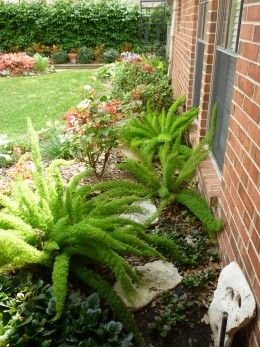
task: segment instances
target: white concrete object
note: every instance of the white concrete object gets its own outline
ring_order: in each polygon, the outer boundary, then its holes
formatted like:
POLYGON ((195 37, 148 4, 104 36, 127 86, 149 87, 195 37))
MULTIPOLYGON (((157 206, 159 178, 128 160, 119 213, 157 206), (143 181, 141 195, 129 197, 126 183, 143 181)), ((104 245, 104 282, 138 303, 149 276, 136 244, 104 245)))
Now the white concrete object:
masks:
POLYGON ((236 332, 248 324, 255 314, 256 306, 255 300, 252 292, 242 271, 237 263, 232 262, 222 270, 218 281, 218 285, 208 312, 209 319, 214 338, 214 346, 219 347, 220 332, 222 323, 222 318, 224 311, 228 314, 224 346, 227 347, 231 346, 233 337, 236 332))
POLYGON ((122 214, 119 216, 126 218, 127 218, 135 222, 139 223, 143 225, 156 223, 158 221, 157 214, 157 209, 155 205, 152 202, 148 201, 139 201, 132 204, 138 206, 139 206, 145 210, 142 212, 134 213, 122 214))
POLYGON ((163 292, 174 288, 181 282, 182 278, 179 274, 177 268, 174 267, 172 263, 162 261, 162 260, 152 262, 148 263, 143 266, 137 266, 136 270, 141 274, 142 282, 141 284, 135 286, 137 293, 133 298, 129 299, 124 292, 122 288, 118 282, 115 284, 114 288, 126 305, 130 310, 135 311, 140 309, 144 307, 160 294, 163 292))

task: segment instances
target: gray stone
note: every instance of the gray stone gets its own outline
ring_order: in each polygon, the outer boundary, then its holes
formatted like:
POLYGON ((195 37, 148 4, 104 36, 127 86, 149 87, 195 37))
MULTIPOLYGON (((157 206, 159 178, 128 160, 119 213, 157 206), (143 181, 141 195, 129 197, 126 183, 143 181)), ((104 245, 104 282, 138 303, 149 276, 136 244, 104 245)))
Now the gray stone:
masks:
POLYGON ((242 271, 236 262, 232 262, 222 270, 218 281, 218 285, 208 312, 209 319, 214 338, 214 346, 219 346, 219 342, 223 311, 229 315, 228 316, 224 346, 227 347, 231 346, 234 334, 240 329, 248 324, 255 314, 256 305, 254 297, 252 292, 242 271))
POLYGON ((162 261, 162 260, 152 262, 148 263, 143 266, 137 266, 136 269, 141 275, 142 281, 141 285, 135 285, 137 293, 133 298, 129 299, 126 295, 122 289, 121 285, 117 282, 114 287, 117 293, 121 298, 129 309, 133 311, 139 310, 144 307, 148 304, 155 298, 164 291, 172 289, 178 285, 181 281, 183 277, 179 275, 177 268, 174 267, 172 263, 162 261))
POLYGON ((157 214, 157 209, 155 205, 150 201, 146 200, 147 201, 139 201, 132 204, 138 206, 139 206, 145 210, 142 212, 134 213, 122 214, 119 216, 126 218, 143 225, 156 223, 158 221, 157 214))

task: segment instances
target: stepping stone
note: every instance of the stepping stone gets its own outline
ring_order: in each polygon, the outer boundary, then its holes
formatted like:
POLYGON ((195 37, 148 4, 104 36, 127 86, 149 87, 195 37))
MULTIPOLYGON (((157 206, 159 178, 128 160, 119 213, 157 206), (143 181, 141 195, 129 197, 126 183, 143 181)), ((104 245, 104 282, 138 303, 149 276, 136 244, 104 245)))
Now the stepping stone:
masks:
POLYGON ((235 333, 250 322, 255 315, 256 305, 253 294, 243 273, 238 264, 234 262, 232 262, 222 270, 218 281, 218 285, 208 312, 209 319, 214 338, 214 346, 219 347, 220 334, 223 312, 228 314, 224 346, 227 347, 231 346, 233 337, 235 333))
POLYGON ((118 281, 114 287, 115 290, 129 309, 133 311, 136 311, 144 307, 160 294, 165 291, 175 288, 182 280, 182 276, 180 276, 176 267, 171 263, 160 260, 148 263, 143 266, 138 266, 134 268, 141 274, 142 283, 134 286, 136 288, 137 294, 130 299, 127 297, 118 281))
POLYGON ((157 209, 155 205, 151 202, 147 200, 145 201, 139 201, 132 204, 138 206, 139 206, 145 210, 143 212, 133 213, 121 214, 120 216, 128 219, 143 225, 156 223, 158 220, 157 213, 157 209))

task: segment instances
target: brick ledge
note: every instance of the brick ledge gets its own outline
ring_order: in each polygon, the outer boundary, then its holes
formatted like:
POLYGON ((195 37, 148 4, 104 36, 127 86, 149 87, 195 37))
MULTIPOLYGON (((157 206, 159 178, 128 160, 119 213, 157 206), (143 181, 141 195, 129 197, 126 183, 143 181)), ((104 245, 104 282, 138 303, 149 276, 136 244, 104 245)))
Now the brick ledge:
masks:
MULTIPOLYGON (((217 168, 214 163, 214 159, 210 153, 209 158, 202 162, 199 167, 198 170, 199 186, 198 184, 199 189, 206 199, 214 211, 217 212, 218 206, 218 199, 220 195, 221 181, 221 177, 217 168)), ((197 124, 194 122, 189 132, 189 140, 193 147, 197 144, 197 124)))

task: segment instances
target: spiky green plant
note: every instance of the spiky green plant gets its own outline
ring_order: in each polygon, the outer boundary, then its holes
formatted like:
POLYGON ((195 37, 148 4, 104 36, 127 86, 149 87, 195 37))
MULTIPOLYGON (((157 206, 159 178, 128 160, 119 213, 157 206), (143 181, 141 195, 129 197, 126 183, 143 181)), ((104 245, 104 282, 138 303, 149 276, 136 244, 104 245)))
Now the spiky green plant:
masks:
POLYGON ((213 143, 215 124, 217 111, 217 107, 215 104, 212 111, 211 124, 207 135, 194 150, 177 142, 172 147, 168 142, 159 148, 159 162, 154 162, 149 152, 149 148, 145 147, 135 149, 134 153, 137 159, 128 159, 119 166, 129 172, 137 181, 137 183, 131 182, 107 182, 99 184, 99 189, 110 189, 109 194, 118 194, 119 189, 124 194, 128 194, 133 190, 143 196, 147 196, 160 199, 159 208, 159 213, 170 203, 177 202, 186 206, 202 223, 207 230, 211 238, 215 238, 215 233, 222 228, 222 221, 215 219, 211 212, 207 203, 198 192, 187 188, 187 184, 193 178, 200 163, 208 156, 209 150, 213 143))
POLYGON ((152 157, 158 153, 159 149, 166 144, 171 149, 174 144, 181 143, 184 133, 190 126, 195 117, 198 115, 199 110, 198 106, 193 108, 184 113, 178 114, 178 110, 179 106, 183 105, 185 101, 185 98, 181 97, 175 101, 169 109, 167 113, 163 110, 159 113, 153 110, 149 102, 148 103, 146 112, 143 113, 141 117, 131 119, 123 128, 119 135, 120 140, 126 143, 128 147, 134 149, 139 149, 152 157))
MULTIPOLYGON (((69 164, 63 160, 53 161, 45 170, 42 163, 37 134, 29 121, 29 130, 31 137, 32 154, 34 166, 32 186, 20 179, 13 183, 11 197, 0 193, 0 247, 0 271, 7 271, 31 264, 40 264, 52 269, 53 291, 56 303, 57 319, 61 316, 66 296, 68 276, 70 270, 74 271, 85 282, 99 291, 101 295, 105 296, 114 309, 119 309, 119 313, 129 327, 135 334, 140 346, 145 345, 133 319, 108 283, 97 273, 91 268, 91 264, 103 264, 112 272, 127 294, 131 295, 135 293, 133 283, 140 281, 138 274, 122 256, 126 255, 164 257, 153 247, 167 241, 163 237, 156 240, 145 234, 143 226, 119 215, 124 213, 141 212, 142 208, 132 204, 141 198, 134 195, 134 191, 126 197, 118 192, 108 190, 97 196, 99 186, 83 185, 79 183, 91 172, 87 171, 75 176, 66 184, 61 177, 60 166, 69 164)), ((169 241, 168 249, 177 256, 179 255, 174 243, 169 241)))

